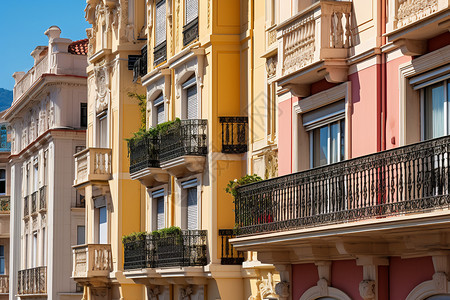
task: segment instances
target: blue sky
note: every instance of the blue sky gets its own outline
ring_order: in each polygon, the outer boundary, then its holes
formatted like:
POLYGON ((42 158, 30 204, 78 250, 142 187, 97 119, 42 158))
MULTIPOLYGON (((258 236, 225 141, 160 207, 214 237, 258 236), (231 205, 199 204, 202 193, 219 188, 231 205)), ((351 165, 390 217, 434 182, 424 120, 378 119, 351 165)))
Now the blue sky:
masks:
POLYGON ((44 33, 46 29, 53 25, 59 26, 62 31, 61 37, 77 40, 86 38, 86 34, 85 29, 91 26, 84 20, 84 9, 86 4, 86 0, 45 0, 41 1, 31 0, 14 0, 5 2, 0 10, 0 88, 12 90, 14 85, 14 80, 11 75, 17 71, 28 71, 33 65, 33 60, 30 54, 37 45, 48 45, 48 40, 44 33))

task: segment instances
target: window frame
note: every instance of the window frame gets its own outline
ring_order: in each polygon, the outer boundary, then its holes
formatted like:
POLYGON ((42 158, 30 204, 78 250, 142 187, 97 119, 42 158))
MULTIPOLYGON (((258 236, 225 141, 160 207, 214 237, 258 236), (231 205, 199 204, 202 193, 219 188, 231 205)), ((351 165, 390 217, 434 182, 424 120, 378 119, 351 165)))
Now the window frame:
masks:
POLYGON ((342 121, 344 124, 344 140, 345 138, 345 116, 342 115, 340 119, 331 119, 331 121, 326 124, 321 125, 308 130, 310 138, 310 169, 323 166, 333 163, 341 162, 341 152, 342 146, 344 146, 344 161, 345 159, 345 139, 343 145, 341 145, 342 137, 342 131, 341 133, 342 125, 342 121), (316 129, 320 129, 326 127, 327 127, 327 131, 328 135, 327 140, 327 164, 323 165, 314 166, 314 135, 316 129), (332 141, 331 134, 331 125, 336 123, 338 124, 337 143, 337 162, 331 162, 331 139, 332 141))
POLYGON ((444 122, 443 126, 444 130, 444 134, 439 137, 446 136, 450 134, 450 92, 449 85, 450 87, 450 79, 445 78, 440 81, 429 80, 419 86, 420 98, 420 140, 424 141, 438 137, 426 137, 426 115, 425 102, 429 100, 426 97, 426 89, 434 85, 441 83, 443 84, 443 90, 444 98, 444 106, 443 110, 444 122))
POLYGON ((4 178, 1 178, 1 175, 0 178, 0 183, 3 182, 4 182, 4 190, 3 194, 0 190, 0 195, 6 195, 7 193, 7 172, 6 168, 0 168, 0 175, 1 173, 3 170, 5 175, 4 178))

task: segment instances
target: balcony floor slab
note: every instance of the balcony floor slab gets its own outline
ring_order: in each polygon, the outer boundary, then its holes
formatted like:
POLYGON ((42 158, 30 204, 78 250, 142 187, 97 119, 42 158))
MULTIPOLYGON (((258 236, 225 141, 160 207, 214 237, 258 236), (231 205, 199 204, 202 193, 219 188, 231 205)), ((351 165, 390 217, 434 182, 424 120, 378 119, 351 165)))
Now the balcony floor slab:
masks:
POLYGON ((185 155, 160 163, 162 169, 167 171, 170 175, 178 178, 186 176, 203 172, 206 159, 204 156, 185 155))

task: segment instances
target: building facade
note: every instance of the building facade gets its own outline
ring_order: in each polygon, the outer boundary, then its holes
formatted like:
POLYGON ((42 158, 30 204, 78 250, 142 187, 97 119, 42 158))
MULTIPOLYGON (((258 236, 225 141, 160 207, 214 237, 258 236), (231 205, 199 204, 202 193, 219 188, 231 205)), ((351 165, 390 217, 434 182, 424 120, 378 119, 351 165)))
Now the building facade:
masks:
POLYGON ((74 41, 60 37, 61 31, 57 26, 52 26, 45 33, 48 38, 48 45, 37 47, 31 54, 34 59, 34 66, 27 72, 16 72, 13 76, 16 81, 14 88, 14 100, 4 117, 11 127, 11 154, 9 162, 11 170, 11 236, 10 251, 15 254, 9 262, 10 284, 10 299, 30 297, 56 299, 81 299, 79 288, 71 278, 72 245, 84 244, 85 232, 84 222, 85 216, 84 201, 72 187, 74 170, 73 155, 85 148, 85 131, 87 120, 86 94, 87 40, 74 41))
MULTIPOLYGON (((259 262, 275 266, 281 279, 275 289, 280 299, 450 299, 448 259, 448 165, 447 152, 450 146, 448 136, 448 83, 450 58, 449 1, 422 1, 301 1, 266 1, 265 28, 268 48, 265 54, 267 83, 274 82, 275 91, 265 95, 266 106, 274 96, 277 104, 276 139, 273 147, 278 153, 278 177, 239 188, 235 202, 235 213, 238 235, 231 243, 240 251, 256 251, 259 262)), ((250 131, 254 138, 249 148, 247 172, 263 175, 271 170, 270 164, 262 168, 256 138, 258 130, 250 131)), ((250 123, 263 124, 253 112, 250 123)), ((263 294, 253 295, 256 299, 264 299, 263 294)), ((265 144, 262 130, 259 139, 265 144)))

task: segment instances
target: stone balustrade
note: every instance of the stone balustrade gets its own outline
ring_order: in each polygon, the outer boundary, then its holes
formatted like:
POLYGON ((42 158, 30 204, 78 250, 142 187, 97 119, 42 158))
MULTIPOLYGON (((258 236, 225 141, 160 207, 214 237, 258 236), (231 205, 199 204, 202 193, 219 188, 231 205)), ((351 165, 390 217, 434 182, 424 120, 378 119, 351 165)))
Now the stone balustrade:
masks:
POLYGON ((282 23, 277 27, 280 59, 281 65, 279 76, 286 76, 318 62, 328 59, 345 59, 348 55, 348 49, 351 45, 351 2, 342 2, 321 0, 307 9, 300 12, 296 15, 282 23))
POLYGON ((84 279, 94 277, 107 277, 113 269, 111 249, 111 245, 107 244, 90 244, 86 245, 80 245, 72 247, 73 253, 73 268, 72 277, 75 279, 84 279))
POLYGON ((79 152, 74 155, 75 159, 75 175, 74 186, 79 186, 87 183, 90 181, 106 181, 110 179, 112 174, 111 169, 111 149, 101 148, 88 148, 84 150, 79 152))
POLYGON ((49 73, 48 55, 46 55, 43 59, 24 75, 22 79, 15 85, 14 90, 14 101, 15 101, 23 95, 43 74, 49 73))
POLYGON ((9 292, 9 275, 0 275, 0 294, 8 294, 9 292))

